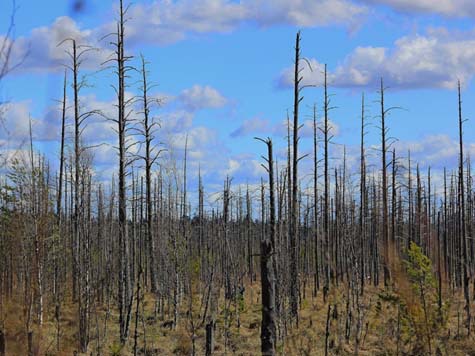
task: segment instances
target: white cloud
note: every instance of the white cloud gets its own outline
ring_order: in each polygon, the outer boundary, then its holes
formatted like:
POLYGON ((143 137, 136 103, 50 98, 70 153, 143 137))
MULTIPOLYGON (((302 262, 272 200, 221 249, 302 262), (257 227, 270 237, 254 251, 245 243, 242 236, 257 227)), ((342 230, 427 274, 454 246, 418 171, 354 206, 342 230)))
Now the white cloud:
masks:
MULTIPOLYGON (((64 64, 70 64, 71 60, 66 51, 72 52, 72 45, 70 41, 65 42, 59 45, 63 41, 67 39, 72 39, 76 40, 78 46, 91 46, 98 49, 83 56, 83 68, 95 69, 108 57, 108 52, 102 48, 94 31, 90 30, 81 30, 74 20, 66 16, 62 16, 57 18, 50 26, 46 26, 34 28, 28 37, 19 37, 15 42, 13 47, 11 63, 22 63, 18 70, 27 71, 57 70, 62 69, 64 64)), ((78 53, 86 48, 78 48, 78 53)))
POLYGON ((29 126, 31 117, 33 138, 36 141, 49 141, 58 139, 58 129, 61 122, 53 107, 49 108, 42 119, 39 119, 31 116, 31 101, 21 101, 0 105, 0 111, 4 112, 0 126, 0 139, 8 140, 10 146, 15 146, 29 139, 30 132, 29 126))
POLYGON ((173 133, 181 132, 191 127, 194 119, 194 114, 189 112, 185 110, 178 110, 166 113, 161 121, 161 130, 168 132, 173 133))
POLYGON ((192 127, 185 131, 175 133, 169 137, 168 145, 171 149, 178 150, 185 150, 185 143, 187 143, 187 149, 196 154, 196 152, 212 145, 217 144, 217 135, 215 130, 205 127, 192 127))
MULTIPOLYGON (((228 0, 157 0, 147 4, 139 3, 129 9, 125 32, 128 45, 147 44, 170 44, 184 39, 191 34, 222 33, 233 31, 243 24, 250 23, 260 26, 291 25, 302 27, 324 26, 337 24, 349 27, 355 27, 368 10, 365 6, 355 4, 349 0, 247 0, 239 2, 228 0)), ((90 29, 83 29, 70 17, 60 16, 51 25, 34 28, 28 36, 18 38, 13 48, 12 63, 17 63, 26 58, 20 69, 26 71, 57 70, 70 61, 64 50, 70 48, 70 44, 56 45, 68 38, 76 39, 78 44, 92 46, 100 50, 88 56, 84 64, 84 69, 95 69, 110 56, 111 48, 102 37, 116 31, 116 24, 112 21, 90 29)), ((5 38, 0 35, 0 42, 5 38)))
POLYGON ((373 5, 378 5, 378 4, 390 6, 397 11, 405 13, 423 13, 438 14, 450 17, 475 17, 475 3, 471 0, 360 0, 361 2, 373 5))
POLYGON ((270 121, 266 119, 262 119, 258 117, 246 120, 235 130, 229 135, 234 138, 239 137, 250 135, 261 134, 269 134, 274 130, 271 126, 270 121))
MULTIPOLYGON (((180 162, 183 158, 186 138, 188 135, 188 168, 191 179, 197 176, 198 168, 201 163, 202 175, 207 175, 210 180, 222 179, 217 173, 222 163, 226 161, 229 151, 223 142, 219 140, 217 133, 214 129, 194 125, 196 104, 203 103, 199 100, 189 107, 176 105, 174 101, 167 101, 160 107, 158 112, 151 113, 158 114, 160 125, 155 132, 154 147, 158 150, 166 147, 167 151, 162 153, 160 164, 174 171, 181 168, 180 162)), ((86 146, 95 146, 89 150, 93 156, 98 179, 110 179, 111 174, 116 173, 117 163, 117 135, 115 123, 100 116, 96 115, 89 119, 82 133, 82 137, 86 146)), ((100 110, 105 116, 114 118, 116 114, 115 99, 108 101, 98 100, 93 94, 79 98, 82 104, 82 112, 94 110, 100 110)), ((135 112, 130 115, 130 119, 137 119, 139 114, 135 112)), ((141 139, 137 136, 130 137, 130 143, 141 139)), ((132 150, 144 149, 143 145, 135 145, 132 150)), ((216 104, 216 101, 205 101, 206 105, 216 104)), ((137 161, 134 166, 139 167, 143 162, 137 161)), ((194 92, 193 88, 182 92, 194 92)), ((192 96, 195 100, 200 95, 192 96)))
POLYGON ((194 85, 192 88, 186 89, 178 96, 178 100, 182 103, 187 110, 194 111, 202 109, 211 108, 218 108, 222 107, 227 104, 227 99, 220 93, 215 89, 209 86, 194 85))
POLYGON ((351 27, 358 23, 363 15, 367 14, 367 8, 347 0, 245 0, 238 2, 227 0, 182 0, 176 1, 160 0, 147 4, 138 4, 131 9, 130 15, 131 19, 127 30, 129 38, 132 42, 142 42, 164 44, 172 43, 184 39, 189 33, 228 32, 234 30, 243 23, 253 23, 259 26, 290 25, 305 27, 325 26, 335 24, 351 27))
POLYGON ((130 9, 130 20, 126 29, 127 36, 130 41, 134 43, 143 43, 166 44, 176 42, 185 38, 187 33, 226 32, 230 31, 237 27, 239 23, 247 18, 248 14, 247 10, 243 5, 223 0, 183 0, 179 1, 159 0, 148 4, 138 4, 130 9))
POLYGON ((107 166, 116 167, 118 160, 118 152, 116 148, 111 144, 104 144, 94 148, 93 150, 94 164, 101 166, 107 166))
POLYGON ((264 26, 287 24, 303 27, 312 27, 339 24, 346 26, 350 26, 354 25, 361 20, 361 17, 367 13, 368 9, 365 7, 346 0, 249 0, 244 2, 249 9, 255 22, 264 26))
MULTIPOLYGON (((423 167, 431 166, 433 168, 440 169, 444 167, 452 168, 457 166, 459 146, 458 141, 445 134, 439 134, 435 135, 427 135, 416 141, 399 141, 395 143, 396 152, 400 155, 407 156, 409 149, 411 153, 411 159, 418 163, 423 167)), ((475 146, 469 143, 466 147, 466 153, 472 155, 475 153, 475 146)))
POLYGON ((266 175, 266 171, 262 166, 260 161, 256 159, 253 155, 247 154, 243 154, 229 157, 225 163, 220 169, 220 176, 222 180, 227 176, 232 177, 238 183, 245 183, 249 179, 255 180, 256 179, 266 175))
MULTIPOLYGON (((475 32, 455 33, 450 33, 445 29, 429 30, 425 35, 411 35, 403 37, 397 40, 392 48, 378 47, 358 47, 345 58, 334 70, 329 72, 328 79, 329 85, 336 87, 364 87, 377 88, 380 78, 384 78, 386 84, 392 87, 401 89, 414 88, 455 88, 458 78, 465 84, 469 82, 475 74, 475 32)), ((312 72, 307 64, 303 64, 303 84, 322 85, 323 81, 323 65, 315 59, 311 59, 312 72)), ((292 67, 283 70, 277 82, 280 87, 290 87, 293 83, 292 67)))

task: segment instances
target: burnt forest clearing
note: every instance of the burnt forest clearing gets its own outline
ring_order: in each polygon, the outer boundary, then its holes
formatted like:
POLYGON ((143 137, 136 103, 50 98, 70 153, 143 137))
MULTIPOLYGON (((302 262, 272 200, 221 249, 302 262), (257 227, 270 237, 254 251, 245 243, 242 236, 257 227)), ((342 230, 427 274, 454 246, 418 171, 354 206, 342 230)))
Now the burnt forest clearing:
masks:
MULTIPOLYGON (((350 153, 337 135, 338 128, 332 119, 339 116, 339 96, 335 94, 330 71, 305 57, 308 48, 316 45, 305 41, 305 30, 295 30, 292 43, 281 43, 292 59, 286 103, 277 103, 285 115, 285 131, 259 132, 246 138, 259 158, 254 169, 261 176, 255 182, 235 182, 232 174, 224 176, 220 185, 207 185, 205 165, 195 168, 198 159, 190 147, 196 138, 186 133, 172 146, 160 136, 168 119, 161 111, 165 100, 157 95, 156 86, 166 90, 151 65, 154 60, 128 44, 129 24, 135 5, 117 0, 114 24, 100 39, 110 51, 105 55, 79 37, 54 38, 62 54, 60 98, 55 102, 58 121, 54 150, 35 139, 35 125, 30 118, 24 140, 13 150, 0 154, 2 161, 0 173, 0 355, 469 355, 475 355, 475 193, 471 163, 472 144, 466 143, 465 130, 475 122, 467 120, 464 103, 474 99, 465 95, 463 78, 444 94, 452 105, 444 126, 456 140, 453 146, 456 164, 435 170, 412 157, 410 149, 401 151, 392 132, 400 112, 409 110, 392 99, 393 89, 381 74, 371 89, 356 89, 360 105, 352 108, 358 129, 351 132, 354 142, 350 153), (99 173, 95 163, 95 151, 103 145, 85 139, 90 123, 100 121, 115 139, 107 157, 115 169, 99 173), (105 75, 115 100, 106 107, 92 107, 83 93, 94 89, 94 81, 105 75), (319 72, 323 81, 313 84, 305 75, 319 72)), ((0 82, 5 83, 28 61, 28 53, 15 59, 14 19, 21 15, 13 13, 10 23, 2 24, 5 35, 0 38, 0 82)), ((1 120, 8 120, 9 108, 1 106, 1 120)), ((166 56, 167 46, 159 50, 166 56)))

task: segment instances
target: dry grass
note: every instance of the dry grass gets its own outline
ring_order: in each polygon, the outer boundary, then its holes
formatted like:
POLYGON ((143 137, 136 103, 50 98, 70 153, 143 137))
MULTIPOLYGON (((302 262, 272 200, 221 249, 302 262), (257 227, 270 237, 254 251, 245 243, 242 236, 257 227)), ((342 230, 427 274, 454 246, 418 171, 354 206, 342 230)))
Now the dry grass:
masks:
MULTIPOLYGON (((406 298, 395 290, 387 290, 368 286, 365 290, 365 297, 362 303, 367 312, 363 324, 360 348, 360 355, 395 355, 397 347, 398 323, 398 303, 391 298, 406 298)), ((247 285, 240 313, 240 327, 238 327, 232 305, 230 317, 232 321, 225 346, 224 313, 218 314, 215 347, 215 355, 255 355, 260 353, 260 284, 247 285)), ((141 322, 139 326, 139 346, 140 354, 144 355, 144 340, 148 355, 190 355, 192 348, 190 327, 186 317, 186 310, 183 310, 180 323, 175 331, 163 326, 163 322, 169 320, 165 313, 165 318, 154 319, 154 300, 152 295, 146 295, 144 307, 145 336, 141 322)), ((279 342, 278 349, 282 355, 323 355, 324 351, 327 308, 322 299, 322 292, 315 298, 308 297, 301 305, 299 328, 289 329, 284 343, 279 342)), ((77 330, 76 316, 77 306, 71 303, 67 303, 62 306, 60 351, 56 350, 54 311, 49 307, 45 316, 45 321, 41 329, 33 322, 34 342, 36 355, 72 355, 77 348, 76 334, 77 330)), ((434 345, 438 346, 442 356, 475 355, 475 338, 466 338, 463 326, 463 302, 460 294, 450 295, 451 302, 448 311, 448 323, 443 332, 436 336, 434 345)), ((102 333, 106 309, 102 306, 96 306, 98 318, 91 318, 90 340, 88 354, 115 355, 131 355, 133 348, 134 321, 131 325, 129 343, 122 348, 118 345, 118 314, 112 310, 108 323, 108 331, 106 339, 97 339, 97 324, 102 333)), ((353 330, 348 341, 345 337, 346 309, 346 292, 343 286, 339 290, 334 289, 328 301, 332 306, 329 343, 331 355, 353 355, 355 339, 354 331, 355 319, 353 319, 353 330)), ((19 302, 11 301, 5 305, 6 321, 7 355, 26 355, 27 340, 22 307, 19 302)), ((414 337, 407 336, 399 344, 400 355, 416 354, 413 348, 414 337)), ((197 355, 204 354, 205 333, 203 327, 197 331, 196 340, 197 355)), ((195 307, 197 312, 199 302, 195 301, 195 307)), ((224 304, 221 297, 220 308, 224 304)))

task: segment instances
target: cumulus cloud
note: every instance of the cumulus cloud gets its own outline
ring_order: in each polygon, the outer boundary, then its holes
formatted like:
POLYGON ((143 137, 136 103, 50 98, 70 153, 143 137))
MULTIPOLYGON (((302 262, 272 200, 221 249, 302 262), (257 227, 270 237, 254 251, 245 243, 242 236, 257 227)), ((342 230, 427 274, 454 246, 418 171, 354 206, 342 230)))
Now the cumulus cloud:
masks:
POLYGON ((220 177, 223 178, 227 176, 233 177, 237 183, 243 183, 250 179, 256 179, 266 175, 266 170, 262 167, 261 162, 252 155, 248 154, 242 154, 229 157, 225 163, 224 167, 223 164, 220 169, 220 177))
POLYGON ((397 11, 404 13, 420 13, 437 14, 450 17, 475 17, 475 3, 470 0, 391 0, 360 0, 360 2, 370 5, 386 5, 397 11))
MULTIPOLYGON (((161 165, 176 170, 176 166, 183 158, 186 138, 188 141, 188 168, 191 179, 195 178, 201 163, 201 171, 204 176, 208 175, 211 181, 221 180, 223 176, 215 173, 220 172, 220 164, 226 161, 229 151, 224 142, 220 140, 216 131, 212 128, 194 125, 194 120, 198 103, 203 103, 199 100, 189 107, 182 105, 176 106, 176 101, 165 101, 158 111, 151 114, 159 116, 160 125, 155 132, 153 143, 157 150, 164 148, 168 149, 162 155, 161 165)), ((117 148, 118 144, 117 137, 116 124, 104 117, 114 118, 117 112, 115 99, 109 100, 100 100, 94 95, 88 95, 79 97, 81 104, 81 112, 100 111, 102 115, 92 115, 83 126, 82 139, 85 146, 91 147, 88 151, 93 158, 95 168, 97 173, 96 178, 100 180, 108 180, 112 175, 117 173, 117 148)), ((137 144, 131 147, 131 154, 138 153, 143 154, 144 145, 137 144)), ((140 119, 140 107, 136 111, 132 111, 129 117, 132 120, 140 119)), ((140 141, 141 137, 129 135, 128 140, 129 144, 140 141)), ((72 142, 72 126, 68 127, 68 142, 72 142)), ((143 164, 140 160, 133 164, 137 167, 143 164)), ((69 113, 68 118, 70 125, 72 113, 69 113)), ((192 88, 182 92, 193 92, 192 88)), ((126 97, 130 97, 132 93, 126 93, 126 97)), ((217 102, 209 102, 205 106, 210 105, 217 102)), ((46 115, 41 119, 46 121, 46 115)), ((58 133, 58 128, 52 132, 58 133)))
POLYGON ((251 18, 258 24, 263 26, 287 24, 303 27, 311 27, 331 25, 334 24, 353 25, 361 19, 369 10, 365 7, 346 0, 251 0, 243 2, 252 14, 251 18))
MULTIPOLYGON (((218 171, 218 165, 224 160, 228 150, 218 138, 216 131, 211 128, 194 125, 195 110, 199 107, 210 107, 222 105, 224 98, 216 95, 217 91, 208 87, 204 90, 198 90, 194 87, 183 92, 197 95, 184 96, 189 99, 188 105, 177 107, 171 101, 167 102, 160 108, 159 115, 161 124, 155 133, 154 145, 159 149, 166 146, 169 153, 173 153, 177 159, 183 156, 185 139, 188 136, 188 147, 189 167, 197 172, 199 163, 203 161, 203 165, 213 167, 205 170, 211 175, 218 171), (223 156, 216 162, 216 152, 223 156)), ((81 134, 82 143, 89 148, 88 152, 94 157, 94 164, 98 171, 98 178, 111 178, 103 175, 113 172, 117 162, 117 124, 105 117, 113 118, 117 115, 117 111, 115 99, 107 100, 100 100, 93 94, 79 97, 81 112, 99 111, 101 115, 93 115, 84 122, 81 134)), ((6 152, 14 150, 28 142, 30 113, 32 109, 32 101, 23 101, 0 105, 0 110, 3 114, 0 130, 0 146, 2 150, 0 156, 5 157, 6 152)), ((33 130, 33 137, 36 142, 58 141, 60 137, 61 113, 60 104, 46 108, 42 114, 32 118, 33 130)), ((67 116, 66 139, 68 144, 73 142, 72 108, 68 108, 67 116)), ((133 120, 139 119, 141 108, 131 112, 129 118, 133 120)), ((130 149, 136 154, 142 149, 144 145, 136 144, 130 149)), ((137 136, 129 135, 128 142, 133 143, 141 139, 137 136)), ((126 97, 131 97, 132 93, 126 93, 126 97)))
POLYGON ((253 23, 259 26, 290 25, 305 27, 325 26, 335 24, 347 26, 354 26, 368 11, 366 6, 356 4, 348 0, 246 0, 239 2, 227 0, 181 0, 177 1, 161 0, 146 4, 138 4, 131 9, 131 18, 128 33, 132 42, 167 44, 184 39, 188 34, 214 32, 222 33, 234 30, 243 23, 253 23))
MULTIPOLYGON (((291 25, 302 27, 313 27, 337 24, 353 28, 368 11, 367 6, 355 4, 349 0, 245 0, 238 2, 227 0, 158 0, 150 3, 138 3, 129 9, 126 30, 126 39, 129 45, 148 44, 168 44, 177 42, 192 34, 221 33, 233 31, 243 24, 250 23, 260 26, 291 25)), ((56 46, 65 39, 73 38, 80 44, 94 47, 100 50, 88 56, 84 66, 89 69, 96 68, 110 56, 111 49, 102 38, 106 35, 116 31, 116 24, 112 21, 90 29, 82 29, 71 17, 63 16, 57 18, 51 25, 34 28, 28 36, 18 38, 13 48, 12 63, 17 63, 25 58, 22 69, 31 71, 56 70, 69 60, 64 51, 68 45, 56 46)), ((0 35, 0 42, 6 39, 0 35)))
MULTIPOLYGON (((329 72, 328 79, 330 85, 334 87, 350 88, 355 87, 365 87, 376 88, 381 77, 385 79, 386 84, 392 87, 401 89, 416 88, 455 88, 459 78, 463 83, 468 83, 473 77, 475 73, 475 35, 473 31, 462 33, 451 33, 444 29, 429 30, 425 35, 413 35, 405 36, 397 40, 392 48, 380 47, 358 47, 352 52, 333 70, 329 72)), ((312 69, 307 64, 303 64, 303 84, 322 85, 324 66, 315 59, 309 59, 312 69)), ((293 83, 293 68, 285 68, 277 79, 277 86, 282 87, 291 87, 293 83)))
MULTIPOLYGON (((452 168, 457 166, 458 162, 458 152, 459 148, 458 141, 445 134, 437 134, 435 135, 427 135, 416 141, 399 141, 395 143, 396 151, 401 155, 406 156, 409 150, 411 153, 411 159, 419 163, 422 167, 426 167, 430 166, 436 169, 441 169, 444 167, 452 168)), ((473 155, 475 152, 475 144, 469 143, 465 147, 466 154, 473 155)))
POLYGON ((270 133, 273 129, 269 120, 256 117, 251 119, 246 120, 236 129, 229 135, 234 138, 241 137, 249 135, 253 135, 265 133, 270 133))
POLYGON ((206 86, 194 85, 193 87, 184 90, 178 97, 178 99, 183 105, 187 110, 194 111, 209 108, 219 108, 225 106, 228 100, 218 91, 210 86, 206 86))
POLYGON ((57 133, 58 126, 61 122, 57 113, 53 108, 49 108, 41 119, 36 118, 31 116, 31 101, 21 101, 0 105, 0 109, 3 113, 2 121, 0 125, 0 139, 8 141, 11 146, 15 146, 29 139, 30 131, 29 127, 31 118, 33 138, 36 141, 52 141, 58 138, 57 133))
MULTIPOLYGON (((32 30, 29 36, 16 39, 11 56, 11 63, 22 63, 18 70, 23 71, 59 70, 71 61, 66 51, 72 52, 72 44, 68 41, 60 45, 60 43, 67 39, 72 39, 76 40, 78 46, 89 46, 97 49, 83 56, 83 68, 96 68, 108 57, 109 52, 103 48, 99 42, 95 32, 92 30, 81 30, 76 22, 72 19, 66 16, 62 16, 57 18, 50 26, 37 27, 32 30)), ((84 47, 78 49, 78 53, 86 48, 84 47)))
POLYGON ((248 14, 247 9, 243 5, 223 0, 184 0, 178 1, 161 0, 146 4, 138 4, 130 9, 130 18, 129 25, 126 30, 128 38, 131 42, 137 43, 167 44, 176 42, 185 38, 188 33, 227 32, 232 30, 237 27, 239 23, 247 18, 248 14))
POLYGON ((195 152, 207 147, 212 146, 218 143, 216 131, 212 129, 205 127, 201 126, 199 127, 192 127, 184 131, 176 133, 170 137, 170 141, 168 145, 171 149, 178 150, 185 150, 185 143, 187 143, 187 149, 196 153, 193 155, 196 157, 201 157, 202 155, 195 152))

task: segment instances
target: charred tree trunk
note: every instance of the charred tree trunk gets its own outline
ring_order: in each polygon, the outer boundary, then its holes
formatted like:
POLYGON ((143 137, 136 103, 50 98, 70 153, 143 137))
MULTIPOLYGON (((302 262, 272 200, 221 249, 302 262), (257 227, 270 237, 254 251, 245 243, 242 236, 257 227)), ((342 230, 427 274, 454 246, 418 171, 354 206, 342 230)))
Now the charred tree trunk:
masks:
POLYGON ((117 28, 116 56, 118 81, 117 94, 118 101, 117 105, 118 109, 118 116, 116 122, 117 126, 119 159, 118 188, 118 213, 119 235, 119 253, 120 257, 119 266, 119 291, 118 295, 119 313, 120 341, 123 346, 126 343, 129 333, 130 318, 133 295, 131 291, 130 260, 130 254, 128 232, 126 183, 127 173, 126 169, 127 165, 127 145, 126 141, 127 121, 125 90, 125 79, 127 70, 126 65, 127 59, 124 53, 124 39, 125 35, 124 30, 126 10, 123 7, 123 1, 120 0, 119 16, 120 16, 117 28))
POLYGON ((144 137, 145 145, 145 155, 144 159, 145 163, 146 207, 146 218, 147 226, 146 230, 148 249, 149 266, 151 293, 157 293, 157 266, 155 258, 157 253, 152 230, 153 225, 152 208, 152 167, 158 157, 159 152, 154 154, 152 145, 153 133, 155 123, 150 119, 150 106, 148 96, 148 90, 146 64, 143 56, 142 60, 143 108, 143 124, 142 133, 144 137))
POLYGON ((461 256, 463 268, 463 287, 465 300, 466 322, 467 332, 469 336, 471 332, 471 321, 470 298, 469 283, 470 277, 466 231, 465 202, 464 175, 464 161, 463 138, 463 127, 462 106, 460 81, 458 84, 458 113, 459 135, 459 197, 460 205, 459 212, 460 224, 459 226, 461 243, 460 246, 462 250, 461 256))
POLYGON ((313 107, 313 163, 314 167, 313 178, 313 189, 314 199, 313 203, 314 207, 314 284, 313 297, 317 297, 317 291, 320 287, 319 265, 318 254, 318 208, 318 165, 317 124, 317 113, 316 104, 313 107))
POLYGON ((292 143, 292 189, 291 212, 291 219, 290 224, 291 228, 290 245, 291 254, 290 269, 291 280, 290 299, 292 317, 295 318, 298 326, 299 292, 299 274, 298 253, 297 253, 299 237, 298 198, 298 150, 299 110, 299 105, 301 101, 300 93, 301 71, 299 64, 300 60, 300 31, 296 36, 295 48, 294 91, 293 128, 292 143))
POLYGON ((324 240, 324 249, 325 263, 324 268, 325 272, 324 299, 325 299, 329 291, 330 285, 330 234, 329 217, 330 213, 329 209, 330 205, 329 199, 329 191, 330 187, 329 176, 329 144, 330 138, 329 134, 330 132, 329 119, 328 115, 330 102, 329 101, 327 79, 327 67, 325 64, 324 79, 324 126, 323 130, 324 138, 324 197, 323 218, 324 240))
POLYGON ((381 117, 381 145, 382 183, 382 214, 383 218, 382 225, 382 241, 384 248, 383 264, 384 274, 384 285, 388 286, 390 277, 389 268, 389 249, 388 226, 388 212, 387 179, 387 166, 386 162, 387 148, 387 141, 386 136, 387 132, 386 123, 386 117, 387 111, 384 105, 384 90, 383 79, 381 79, 380 93, 381 117))
POLYGON ((275 245, 276 229, 275 212, 274 179, 274 171, 272 141, 268 139, 262 141, 267 144, 268 152, 268 157, 266 160, 269 167, 265 167, 269 176, 269 194, 270 206, 269 235, 264 237, 261 243, 261 280, 262 302, 261 341, 261 349, 262 355, 275 355, 276 349, 276 273, 274 269, 275 265, 275 245))
POLYGON ((366 173, 365 150, 364 142, 365 134, 365 99, 363 93, 362 98, 361 127, 360 150, 360 209, 359 213, 360 217, 360 228, 359 226, 360 238, 359 265, 360 271, 360 284, 361 296, 364 292, 365 276, 365 246, 366 240, 365 236, 366 231, 365 222, 365 217, 366 209, 365 211, 366 201, 366 173))

